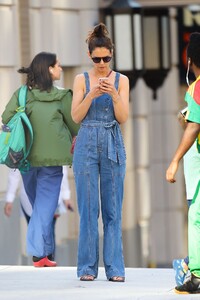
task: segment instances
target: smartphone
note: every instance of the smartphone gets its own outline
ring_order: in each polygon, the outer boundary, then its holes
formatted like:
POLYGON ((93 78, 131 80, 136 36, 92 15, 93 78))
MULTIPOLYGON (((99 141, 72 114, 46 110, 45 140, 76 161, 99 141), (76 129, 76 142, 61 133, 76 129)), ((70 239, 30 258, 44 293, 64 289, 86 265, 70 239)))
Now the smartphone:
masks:
POLYGON ((101 77, 100 79, 99 77, 99 82, 106 81, 108 80, 108 77, 101 77))

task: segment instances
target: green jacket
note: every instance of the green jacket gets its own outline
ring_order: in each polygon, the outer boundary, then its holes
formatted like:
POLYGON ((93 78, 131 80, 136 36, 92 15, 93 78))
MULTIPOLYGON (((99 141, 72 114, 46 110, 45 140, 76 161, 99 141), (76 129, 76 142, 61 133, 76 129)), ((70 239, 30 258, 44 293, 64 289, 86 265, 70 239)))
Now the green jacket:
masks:
MULTIPOLYGON (((33 144, 28 159, 32 167, 33 166, 53 166, 72 165, 72 156, 70 152, 73 137, 78 133, 79 126, 72 121, 71 113, 72 91, 70 90, 53 87, 50 92, 42 91, 35 89, 28 91, 27 95, 26 112, 32 125, 34 137, 33 138, 33 144)), ((18 98, 19 88, 13 95, 6 107, 2 115, 2 123, 7 124, 14 114, 15 110, 18 106, 18 98)))

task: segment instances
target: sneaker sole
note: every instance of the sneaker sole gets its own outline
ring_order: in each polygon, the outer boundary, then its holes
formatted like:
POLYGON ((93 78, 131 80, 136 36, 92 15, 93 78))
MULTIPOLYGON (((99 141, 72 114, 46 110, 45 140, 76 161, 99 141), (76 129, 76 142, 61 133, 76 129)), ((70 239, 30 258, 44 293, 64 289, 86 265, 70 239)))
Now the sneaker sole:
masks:
POLYGON ((174 292, 177 294, 191 294, 188 292, 184 291, 182 292, 175 289, 174 288, 174 292))
POLYGON ((179 291, 175 289, 174 288, 174 292, 177 294, 200 294, 200 290, 198 290, 193 292, 179 291))

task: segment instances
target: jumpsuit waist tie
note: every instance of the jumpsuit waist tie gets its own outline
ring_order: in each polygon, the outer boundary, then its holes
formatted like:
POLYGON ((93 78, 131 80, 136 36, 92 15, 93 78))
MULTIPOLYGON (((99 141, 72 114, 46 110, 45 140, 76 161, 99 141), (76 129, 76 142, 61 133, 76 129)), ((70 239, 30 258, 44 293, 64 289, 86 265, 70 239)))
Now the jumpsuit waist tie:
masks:
POLYGON ((114 120, 110 122, 96 121, 85 121, 81 123, 81 126, 86 127, 99 127, 99 126, 103 127, 107 130, 108 134, 108 159, 116 163, 120 162, 118 163, 121 165, 124 161, 125 159, 120 155, 119 151, 121 147, 120 142, 122 140, 121 135, 119 124, 116 120, 114 120))

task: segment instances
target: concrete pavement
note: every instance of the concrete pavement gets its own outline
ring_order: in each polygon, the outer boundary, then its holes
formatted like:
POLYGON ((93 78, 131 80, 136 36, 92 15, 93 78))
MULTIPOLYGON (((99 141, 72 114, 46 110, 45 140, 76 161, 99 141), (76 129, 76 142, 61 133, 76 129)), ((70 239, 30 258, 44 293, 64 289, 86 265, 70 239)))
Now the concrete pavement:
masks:
POLYGON ((93 282, 81 282, 76 276, 76 267, 36 268, 30 266, 0 266, 0 300, 31 300, 35 299, 46 300, 86 300, 90 299, 95 300, 113 300, 117 299, 130 300, 161 300, 170 299, 168 300, 181 299, 187 300, 194 299, 200 299, 200 295, 179 295, 174 293, 173 289, 175 285, 173 269, 157 269, 135 268, 126 268, 126 279, 125 283, 115 283, 107 281, 105 275, 103 268, 99 268, 99 277, 93 282))

